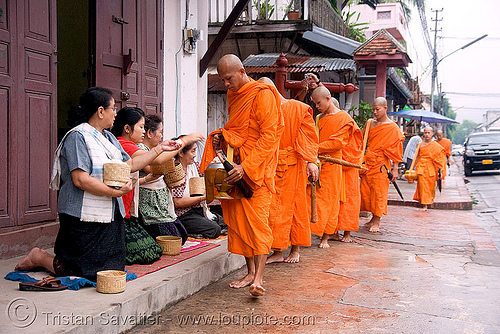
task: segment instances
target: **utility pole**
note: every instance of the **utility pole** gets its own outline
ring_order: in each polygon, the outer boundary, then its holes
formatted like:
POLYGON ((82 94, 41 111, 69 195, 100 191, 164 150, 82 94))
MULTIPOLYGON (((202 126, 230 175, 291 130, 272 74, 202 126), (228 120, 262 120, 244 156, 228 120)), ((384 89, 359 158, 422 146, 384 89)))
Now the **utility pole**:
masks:
POLYGON ((434 91, 435 83, 437 75, 437 32, 442 30, 441 29, 437 30, 438 22, 443 20, 442 19, 438 19, 439 12, 443 12, 443 8, 439 10, 431 10, 435 12, 435 19, 432 20, 435 22, 434 34, 435 32, 434 39, 433 55, 432 64, 432 70, 431 91, 431 111, 434 112, 434 91))

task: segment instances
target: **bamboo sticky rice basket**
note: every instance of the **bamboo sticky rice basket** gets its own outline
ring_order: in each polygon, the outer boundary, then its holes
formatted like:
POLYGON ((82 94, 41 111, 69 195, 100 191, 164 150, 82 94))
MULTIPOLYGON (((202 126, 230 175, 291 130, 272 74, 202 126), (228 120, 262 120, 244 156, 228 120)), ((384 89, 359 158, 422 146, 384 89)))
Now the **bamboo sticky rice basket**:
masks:
POLYGON ((106 293, 110 294, 123 292, 125 290, 126 278, 126 274, 124 271, 114 270, 106 270, 97 272, 96 290, 101 293, 106 293))
POLYGON ((117 160, 112 160, 103 164, 103 182, 107 185, 113 187, 121 187, 127 183, 130 178, 130 167, 127 163, 117 160))
POLYGON ((163 250, 162 254, 165 255, 172 256, 179 255, 181 250, 182 244, 182 239, 181 237, 173 236, 159 236, 155 238, 157 242, 162 248, 163 246, 163 250))

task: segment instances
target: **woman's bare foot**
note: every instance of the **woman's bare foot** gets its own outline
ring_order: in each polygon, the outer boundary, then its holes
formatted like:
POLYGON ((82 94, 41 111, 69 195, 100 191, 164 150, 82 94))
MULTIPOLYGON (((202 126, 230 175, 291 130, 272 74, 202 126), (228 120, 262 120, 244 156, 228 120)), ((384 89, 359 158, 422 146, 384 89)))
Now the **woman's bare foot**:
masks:
POLYGON ((31 250, 29 254, 24 258, 15 266, 15 270, 18 271, 30 270, 31 269, 42 266, 44 265, 45 261, 43 261, 43 258, 48 257, 52 257, 53 260, 53 256, 48 253, 44 250, 37 247, 36 247, 31 250))
POLYGON ((350 235, 350 231, 344 231, 344 234, 341 240, 343 242, 350 243, 354 242, 353 241, 350 235))
POLYGON ((272 255, 267 258, 266 263, 267 264, 277 262, 283 262, 284 260, 283 254, 282 251, 274 251, 272 255))
POLYGON ((250 274, 247 274, 247 275, 239 280, 231 282, 229 285, 232 288, 240 288, 245 287, 251 285, 254 279, 254 276, 250 274))
POLYGON ((265 290, 263 286, 259 284, 254 283, 250 285, 249 291, 252 296, 257 296, 255 297, 262 296, 265 294, 265 290))

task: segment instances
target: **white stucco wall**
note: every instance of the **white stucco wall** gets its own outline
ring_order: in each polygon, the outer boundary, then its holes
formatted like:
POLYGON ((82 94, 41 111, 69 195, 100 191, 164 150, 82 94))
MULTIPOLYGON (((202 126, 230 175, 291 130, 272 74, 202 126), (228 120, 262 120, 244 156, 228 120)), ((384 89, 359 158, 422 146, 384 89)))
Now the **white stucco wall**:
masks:
POLYGON ((164 108, 164 137, 168 138, 193 132, 199 132, 206 135, 207 129, 207 76, 199 77, 199 61, 205 53, 207 48, 208 14, 207 2, 204 0, 165 0, 164 17, 164 108), (197 41, 196 53, 190 54, 184 52, 182 48, 182 30, 186 24, 186 1, 189 6, 189 14, 187 18, 187 28, 202 30, 203 41, 197 41))

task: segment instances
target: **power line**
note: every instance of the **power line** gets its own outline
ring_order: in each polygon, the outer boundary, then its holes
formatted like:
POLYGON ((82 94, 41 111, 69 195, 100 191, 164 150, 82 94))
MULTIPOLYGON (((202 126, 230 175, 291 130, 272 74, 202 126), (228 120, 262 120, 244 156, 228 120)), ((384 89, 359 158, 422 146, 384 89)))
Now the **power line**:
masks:
POLYGON ((465 92, 442 92, 449 95, 456 95, 471 96, 490 97, 500 97, 500 93, 483 93, 465 92))

